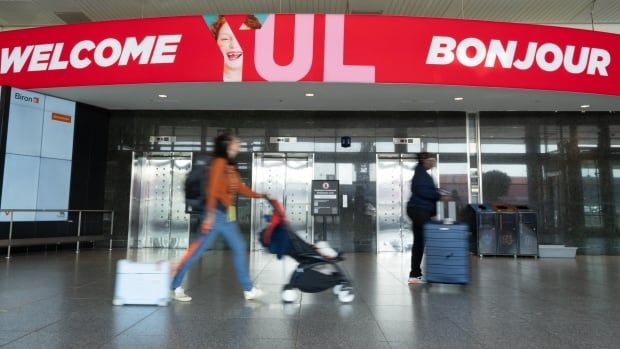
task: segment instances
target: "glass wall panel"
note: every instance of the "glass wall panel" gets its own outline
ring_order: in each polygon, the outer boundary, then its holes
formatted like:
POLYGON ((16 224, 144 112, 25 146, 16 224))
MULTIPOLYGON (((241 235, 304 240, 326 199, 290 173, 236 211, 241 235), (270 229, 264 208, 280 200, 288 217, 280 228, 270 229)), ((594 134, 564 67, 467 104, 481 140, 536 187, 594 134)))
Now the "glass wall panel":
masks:
POLYGON ((620 121, 614 112, 585 113, 571 112, 481 112, 480 117, 484 202, 500 201, 517 204, 527 204, 539 212, 539 241, 546 244, 564 244, 580 247, 579 253, 590 254, 620 254, 619 241, 620 169, 620 121))
MULTIPOLYGON (((336 217, 314 217, 314 234, 317 239, 327 240, 336 247, 345 251, 376 251, 376 162, 378 153, 401 154, 429 151, 439 153, 439 181, 442 187, 452 192, 462 208, 467 204, 467 172, 465 113, 405 112, 350 112, 256 111, 112 111, 108 161, 115 163, 109 169, 125 166, 130 168, 131 151, 179 151, 208 152, 213 150, 213 138, 229 129, 238 134, 242 142, 238 163, 238 169, 244 181, 249 184, 252 180, 252 152, 292 152, 315 153, 314 179, 340 179, 341 205, 340 215, 336 217), (172 135, 177 138, 173 145, 151 144, 148 137, 155 135, 172 135), (393 138, 420 138, 420 143, 405 145, 395 144, 393 138), (297 142, 283 143, 270 143, 270 137, 297 137, 297 142), (341 147, 341 137, 351 137, 351 147, 341 147)), ((113 173, 107 172, 110 177, 106 200, 109 207, 123 207, 122 202, 130 195, 118 192, 130 178, 115 177, 113 173)), ((241 197, 236 203, 237 217, 244 235, 250 239, 250 200, 241 197)), ((126 213, 121 208, 116 219, 125 220, 126 213)), ((197 221, 192 223, 192 229, 196 229, 197 221)), ((225 248, 223 243, 215 248, 225 248)), ((408 189, 404 196, 409 197, 408 189)))

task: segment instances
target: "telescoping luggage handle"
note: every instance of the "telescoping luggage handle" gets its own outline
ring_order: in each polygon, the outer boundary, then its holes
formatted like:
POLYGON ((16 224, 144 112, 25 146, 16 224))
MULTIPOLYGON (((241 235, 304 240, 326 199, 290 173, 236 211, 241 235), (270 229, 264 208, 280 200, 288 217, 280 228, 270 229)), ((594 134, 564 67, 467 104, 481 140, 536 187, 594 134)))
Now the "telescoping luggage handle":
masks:
MULTIPOLYGON (((456 201, 448 201, 446 202, 442 201, 437 201, 437 219, 445 224, 454 224, 456 221, 456 201), (446 211, 446 205, 447 207, 447 214, 446 211)), ((440 228, 440 230, 449 230, 449 228, 440 228)))

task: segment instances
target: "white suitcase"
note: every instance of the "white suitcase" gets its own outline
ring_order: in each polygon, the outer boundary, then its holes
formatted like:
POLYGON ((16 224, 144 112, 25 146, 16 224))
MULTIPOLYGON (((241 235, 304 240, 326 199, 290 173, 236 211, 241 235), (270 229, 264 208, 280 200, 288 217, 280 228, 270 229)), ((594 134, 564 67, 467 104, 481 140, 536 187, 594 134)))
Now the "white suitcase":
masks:
POLYGON ((170 263, 166 261, 155 263, 139 263, 126 260, 119 260, 117 264, 115 291, 113 302, 114 305, 123 305, 127 304, 167 306, 170 301, 171 292, 170 289, 170 263))

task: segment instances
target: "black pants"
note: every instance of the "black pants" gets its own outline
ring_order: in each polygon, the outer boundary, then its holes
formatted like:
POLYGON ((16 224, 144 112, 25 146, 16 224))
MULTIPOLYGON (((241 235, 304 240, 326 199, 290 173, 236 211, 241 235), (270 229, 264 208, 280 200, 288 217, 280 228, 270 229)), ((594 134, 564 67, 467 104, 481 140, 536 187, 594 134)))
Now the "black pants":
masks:
POLYGON ((407 216, 412 220, 412 227, 414 238, 411 261, 411 266, 410 277, 417 277, 422 276, 421 263, 424 251, 424 234, 423 229, 424 225, 430 221, 431 217, 431 213, 423 209, 412 207, 407 207, 407 216))

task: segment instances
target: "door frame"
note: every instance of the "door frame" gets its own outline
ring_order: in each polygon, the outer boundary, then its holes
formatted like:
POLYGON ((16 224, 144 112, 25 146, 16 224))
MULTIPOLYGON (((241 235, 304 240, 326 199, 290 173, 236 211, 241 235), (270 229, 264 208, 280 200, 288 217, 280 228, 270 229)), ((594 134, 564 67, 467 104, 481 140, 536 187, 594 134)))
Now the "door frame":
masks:
MULTIPOLYGON (((268 158, 277 158, 284 159, 293 158, 304 159, 308 161, 311 172, 310 174, 311 180, 314 179, 314 174, 315 154, 311 152, 252 152, 252 188, 256 190, 258 187, 258 168, 260 159, 267 157, 268 158)), ((259 232, 255 221, 256 217, 256 211, 257 203, 252 201, 251 208, 251 220, 250 224, 251 228, 250 237, 250 251, 259 251, 263 249, 258 240, 258 236, 259 232)), ((314 240, 314 216, 311 215, 311 207, 308 207, 308 221, 306 224, 311 241, 312 243, 314 240)), ((286 197, 282 204, 286 210, 286 197)), ((310 198, 311 192, 309 191, 308 201, 310 206, 310 198)), ((311 188, 311 183, 308 183, 308 187, 311 188)), ((286 181, 285 186, 284 191, 286 191, 286 181)))
MULTIPOLYGON (((376 153, 376 170, 378 174, 380 159, 389 159, 398 160, 401 167, 400 176, 401 187, 404 184, 402 166, 403 160, 417 160, 417 154, 413 153, 376 153)), ((407 219, 406 207, 404 202, 404 196, 402 191, 409 188, 401 188, 401 200, 403 200, 401 204, 400 231, 401 247, 400 251, 395 251, 401 253, 405 252, 403 237, 404 220, 407 219)), ((379 226, 380 222, 379 211, 379 181, 377 177, 375 181, 376 189, 375 191, 377 196, 376 200, 377 206, 376 232, 375 234, 377 243, 376 244, 376 253, 388 252, 390 251, 380 251, 379 236, 379 226)), ((436 167, 431 172, 431 176, 439 188, 440 185, 440 174, 439 170, 440 162, 440 157, 438 152, 436 155, 436 167)))
MULTIPOLYGON (((143 202, 142 192, 143 193, 144 168, 146 163, 139 159, 156 159, 156 158, 173 160, 177 158, 183 158, 188 159, 193 162, 193 152, 172 152, 150 151, 132 151, 132 157, 131 174, 130 183, 128 225, 128 239, 127 248, 152 248, 146 244, 146 240, 142 241, 145 237, 142 231, 145 218, 143 215, 146 209, 146 202, 143 202)), ((170 207, 172 211, 172 202, 173 198, 172 193, 172 187, 173 183, 171 179, 170 207)), ((189 239, 189 233, 191 221, 189 218, 187 231, 189 239)), ((169 228, 171 228, 171 218, 172 212, 169 212, 169 228)))
MULTIPOLYGON (((399 174, 400 180, 399 180, 401 187, 400 200, 404 201, 402 184, 403 182, 402 163, 404 159, 415 159, 415 154, 405 153, 376 153, 376 172, 378 173, 380 168, 379 163, 381 159, 392 160, 398 160, 400 172, 399 174)), ((380 231, 380 218, 379 205, 380 201, 378 196, 380 192, 379 188, 380 182, 378 177, 375 182, 376 187, 375 190, 377 196, 376 200, 377 206, 376 233, 376 253, 387 252, 389 251, 380 251, 379 235, 380 231)), ((399 237, 401 241, 400 246, 400 251, 395 252, 404 252, 403 237, 403 228, 406 212, 403 201, 401 202, 401 206, 399 224, 399 237)))

